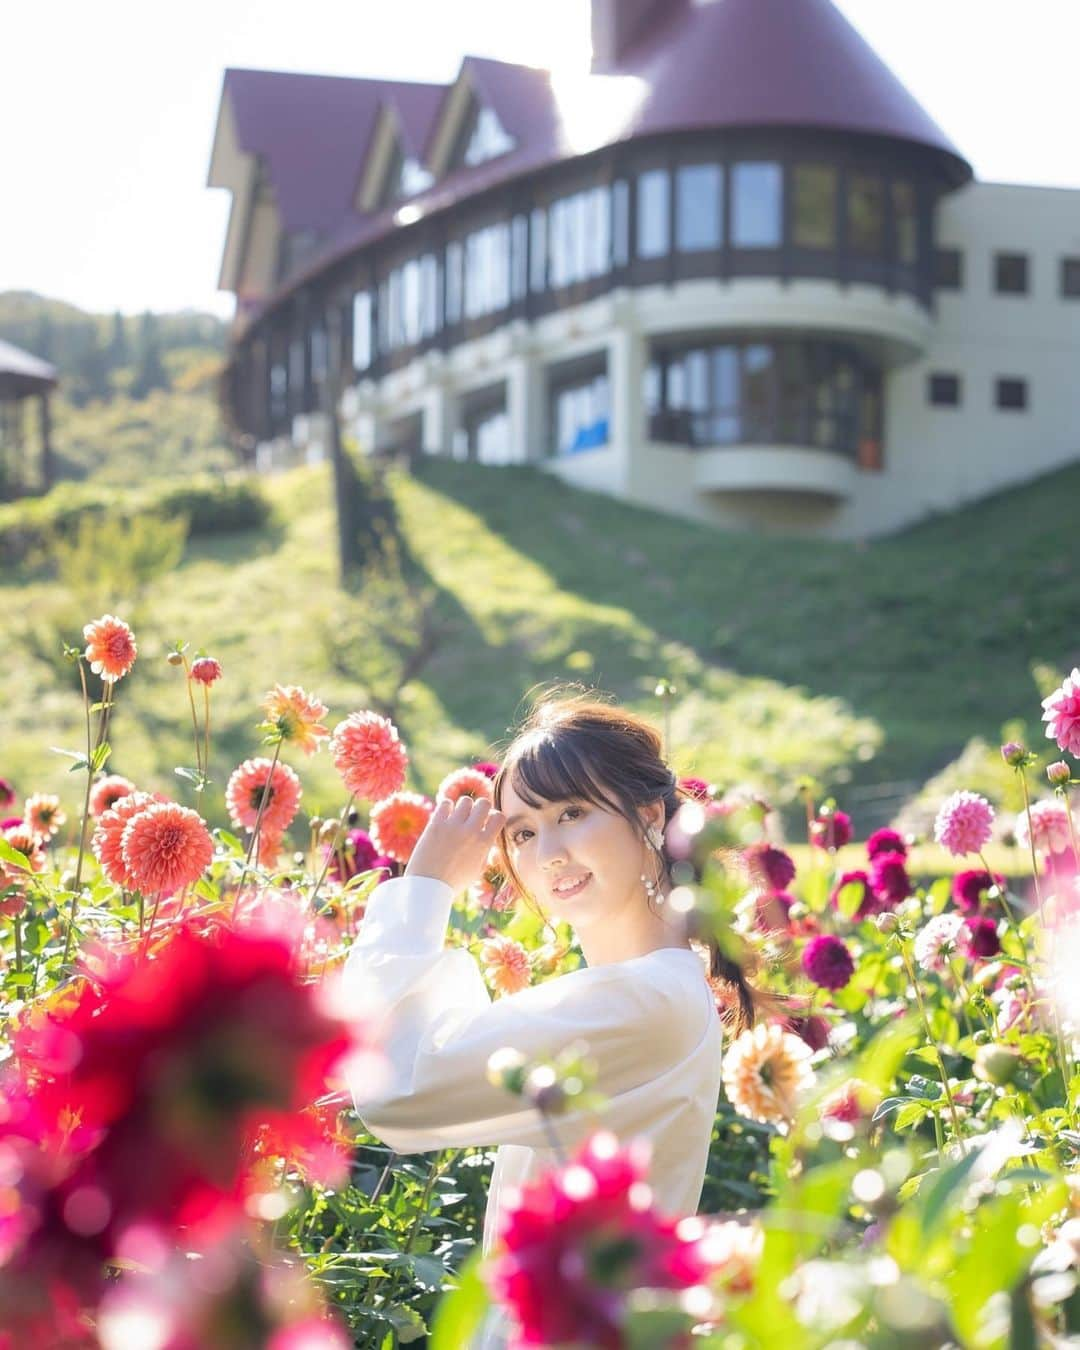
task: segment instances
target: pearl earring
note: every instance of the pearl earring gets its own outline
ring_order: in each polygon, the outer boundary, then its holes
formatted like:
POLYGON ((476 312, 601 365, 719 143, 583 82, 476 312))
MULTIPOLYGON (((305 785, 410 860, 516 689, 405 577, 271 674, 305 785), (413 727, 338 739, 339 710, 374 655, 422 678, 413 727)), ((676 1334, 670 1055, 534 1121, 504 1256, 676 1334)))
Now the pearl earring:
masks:
MULTIPOLYGON (((659 893, 659 883, 642 874, 640 879, 644 886, 647 897, 650 901, 655 899, 657 904, 663 904, 665 899, 664 895, 659 893)), ((655 826, 649 826, 646 830, 646 839, 657 853, 661 853, 664 840, 662 832, 655 826)))

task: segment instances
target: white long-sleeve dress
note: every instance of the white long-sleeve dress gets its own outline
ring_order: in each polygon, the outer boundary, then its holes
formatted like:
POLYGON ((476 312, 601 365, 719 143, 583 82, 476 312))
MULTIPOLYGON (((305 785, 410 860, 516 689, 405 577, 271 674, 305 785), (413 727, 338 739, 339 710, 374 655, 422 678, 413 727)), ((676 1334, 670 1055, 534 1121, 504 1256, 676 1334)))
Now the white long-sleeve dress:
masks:
MULTIPOLYGON (((572 1041, 584 1038, 598 1067, 596 1087, 609 1101, 598 1121, 625 1142, 635 1135, 646 1135, 652 1146, 649 1181, 657 1208, 671 1216, 697 1213, 721 1081, 722 1029, 701 957, 689 948, 665 947, 628 960, 576 970, 493 1001, 475 958, 464 949, 444 947, 453 896, 451 887, 439 879, 413 876, 388 879, 373 891, 345 965, 345 981, 385 1010, 382 1045, 390 1070, 374 1097, 368 1081, 348 1083, 359 1115, 368 1131, 401 1154, 470 1146, 497 1147, 481 1245, 485 1256, 496 1243, 508 1188, 523 1185, 558 1163, 537 1109, 486 1079, 487 1058, 501 1047, 512 1047, 531 1059, 554 1055, 572 1041)), ((562 1150, 571 1152, 597 1127, 597 1115, 578 1111, 554 1118, 562 1150)), ((510 1315, 493 1308, 470 1350, 496 1350, 509 1342, 510 1315)))

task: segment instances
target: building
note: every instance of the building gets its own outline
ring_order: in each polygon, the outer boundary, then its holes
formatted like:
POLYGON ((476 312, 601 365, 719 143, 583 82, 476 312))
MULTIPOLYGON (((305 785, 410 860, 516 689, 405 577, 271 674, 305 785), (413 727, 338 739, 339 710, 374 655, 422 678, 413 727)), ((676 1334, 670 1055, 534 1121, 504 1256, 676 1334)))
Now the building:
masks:
POLYGON ((880 534, 1053 469, 1080 456, 1080 191, 985 183, 829 0, 593 0, 593 70, 574 77, 468 56, 450 86, 228 69, 224 79, 208 181, 233 193, 220 284, 238 298, 225 393, 232 423, 264 465, 286 453, 323 454, 326 381, 340 371, 346 388, 339 407, 366 451, 405 449, 494 463, 531 462, 575 485, 724 527, 850 538, 880 534))

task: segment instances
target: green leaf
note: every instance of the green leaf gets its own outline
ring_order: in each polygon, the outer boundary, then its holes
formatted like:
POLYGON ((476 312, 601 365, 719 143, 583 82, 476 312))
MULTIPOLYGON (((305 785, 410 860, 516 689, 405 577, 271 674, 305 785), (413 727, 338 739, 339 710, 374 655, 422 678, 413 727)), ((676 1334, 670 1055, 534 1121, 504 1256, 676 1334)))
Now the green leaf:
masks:
POLYGON ((214 836, 231 852, 237 855, 243 856, 245 850, 244 846, 236 836, 226 830, 218 828, 213 831, 214 836))
POLYGON ((201 877, 194 887, 195 894, 208 901, 214 902, 220 899, 218 893, 214 887, 205 877, 201 877))
POLYGON ((27 972, 12 972, 6 976, 4 982, 11 987, 19 988, 28 987, 33 984, 33 975, 27 972))
POLYGON ((860 881, 847 884, 840 888, 837 897, 837 906, 840 913, 845 919, 852 919, 862 902, 864 895, 864 886, 860 881))
POLYGON ((111 753, 111 748, 108 742, 101 742, 95 749, 92 754, 91 763, 92 768, 95 773, 101 770, 107 761, 111 753))
POLYGON ((76 772, 90 767, 89 763, 84 757, 71 765, 69 769, 69 773, 76 772))
POLYGON ((184 766, 175 766, 174 773, 178 776, 197 785, 201 784, 203 780, 203 776, 198 770, 189 768, 184 766))
POLYGON ((901 1130, 921 1123, 929 1113, 932 1108, 923 1100, 907 1101, 897 1112, 893 1123, 895 1130, 901 1130))
POLYGON ((437 1306, 431 1330, 430 1350, 458 1350, 469 1343, 482 1322, 490 1302, 487 1288, 480 1275, 482 1252, 477 1248, 461 1269, 459 1286, 444 1296, 437 1306))
POLYGON ((49 747, 52 752, 57 754, 77 761, 82 761, 85 765, 85 760, 84 753, 80 751, 75 751, 54 747, 49 747))
POLYGON ((27 857, 13 846, 5 839, 0 836, 0 859, 25 872, 30 874, 33 870, 27 857))
POLYGON ((400 1343, 407 1344, 426 1336, 428 1329, 423 1319, 415 1309, 407 1305, 398 1304, 388 1310, 387 1317, 396 1332, 400 1343))

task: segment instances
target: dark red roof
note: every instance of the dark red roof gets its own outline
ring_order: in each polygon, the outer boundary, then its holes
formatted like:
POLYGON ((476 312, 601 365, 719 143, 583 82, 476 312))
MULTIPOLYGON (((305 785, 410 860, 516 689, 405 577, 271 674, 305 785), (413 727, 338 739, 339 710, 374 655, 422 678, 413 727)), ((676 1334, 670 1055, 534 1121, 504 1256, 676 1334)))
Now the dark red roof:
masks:
POLYGON ((0 340, 0 396, 19 398, 51 389, 58 382, 58 372, 54 366, 6 341, 0 340))

